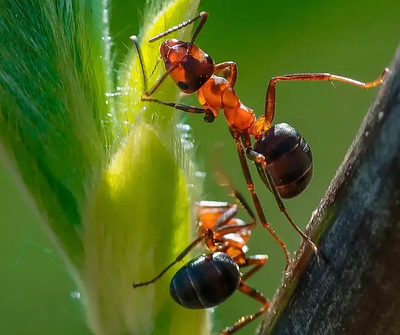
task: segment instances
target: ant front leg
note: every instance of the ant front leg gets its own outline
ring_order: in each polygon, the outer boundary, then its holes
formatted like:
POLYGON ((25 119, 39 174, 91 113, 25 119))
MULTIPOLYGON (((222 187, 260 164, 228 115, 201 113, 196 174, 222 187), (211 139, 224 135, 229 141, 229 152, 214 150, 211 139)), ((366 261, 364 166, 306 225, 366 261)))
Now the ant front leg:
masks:
POLYGON ((214 75, 215 74, 222 73, 222 74, 228 81, 232 87, 233 89, 235 85, 237 78, 237 67, 236 63, 231 61, 227 61, 227 62, 220 63, 215 65, 214 75))
POLYGON ((301 230, 294 222, 287 211, 287 210, 277 189, 275 183, 269 170, 268 170, 266 161, 264 156, 254 150, 253 151, 249 145, 246 149, 246 156, 255 163, 257 167, 261 174, 261 178, 268 183, 280 210, 285 216, 291 225, 312 248, 315 254, 319 256, 320 249, 316 245, 308 236, 304 234, 301 230))
MULTIPOLYGON (((170 73, 178 67, 178 65, 171 66, 155 83, 151 89, 148 89, 148 81, 146 72, 145 68, 144 59, 137 36, 134 35, 130 37, 136 49, 138 56, 142 74, 143 89, 144 93, 143 94, 142 101, 145 101, 147 97, 151 96, 160 86, 164 81, 170 74, 170 73)), ((153 73, 155 69, 156 68, 154 68, 153 73)), ((158 60, 157 63, 159 62, 158 60)))
POLYGON ((276 90, 275 86, 278 81, 338 81, 353 85, 365 89, 374 87, 380 85, 383 81, 385 77, 389 70, 388 68, 385 68, 383 72, 379 78, 371 82, 362 82, 349 78, 335 75, 327 73, 313 73, 291 74, 274 77, 270 80, 267 90, 266 95, 264 129, 269 128, 272 123, 274 116, 275 112, 276 100, 276 90))
POLYGON ((215 120, 215 116, 211 110, 193 106, 172 102, 167 102, 156 99, 144 97, 142 97, 142 101, 146 101, 153 102, 164 105, 192 114, 192 113, 197 114, 204 114, 203 118, 207 123, 211 123, 215 120))
POLYGON ((218 248, 215 244, 213 236, 214 236, 214 232, 210 229, 205 229, 203 233, 187 247, 176 257, 176 259, 163 270, 161 271, 159 275, 148 281, 137 284, 133 283, 133 288, 150 285, 155 282, 163 276, 172 266, 181 261, 182 261, 185 256, 196 246, 204 240, 206 241, 207 248, 214 252, 218 248))
POLYGON ((146 82, 146 86, 144 86, 144 92, 141 100, 144 101, 149 101, 145 99, 147 98, 154 94, 154 93, 160 86, 164 81, 170 74, 170 73, 178 67, 178 65, 173 65, 156 81, 151 89, 148 89, 147 86, 147 79, 146 82))

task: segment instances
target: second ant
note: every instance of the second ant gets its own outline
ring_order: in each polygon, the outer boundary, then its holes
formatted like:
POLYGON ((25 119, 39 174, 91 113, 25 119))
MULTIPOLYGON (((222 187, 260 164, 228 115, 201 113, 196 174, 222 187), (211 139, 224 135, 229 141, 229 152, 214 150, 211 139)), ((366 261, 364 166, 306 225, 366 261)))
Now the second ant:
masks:
POLYGON ((179 262, 196 246, 204 241, 209 253, 204 255, 197 256, 177 271, 170 283, 170 294, 177 303, 186 308, 193 309, 201 309, 215 307, 227 299, 237 290, 263 304, 255 313, 240 318, 234 325, 223 330, 221 335, 231 335, 248 324, 264 313, 269 308, 269 301, 263 294, 248 285, 246 281, 264 266, 268 258, 268 255, 260 255, 246 256, 247 249, 246 245, 251 235, 251 230, 255 228, 256 224, 255 216, 250 207, 245 201, 242 195, 228 183, 233 195, 244 208, 252 219, 249 224, 236 217, 238 210, 238 205, 224 202, 208 201, 201 201, 197 203, 197 215, 198 237, 184 250, 177 256, 175 260, 151 280, 140 283, 134 283, 132 287, 136 288, 153 284, 160 278, 174 265, 179 262), (249 271, 242 275, 239 270, 250 266, 249 271))

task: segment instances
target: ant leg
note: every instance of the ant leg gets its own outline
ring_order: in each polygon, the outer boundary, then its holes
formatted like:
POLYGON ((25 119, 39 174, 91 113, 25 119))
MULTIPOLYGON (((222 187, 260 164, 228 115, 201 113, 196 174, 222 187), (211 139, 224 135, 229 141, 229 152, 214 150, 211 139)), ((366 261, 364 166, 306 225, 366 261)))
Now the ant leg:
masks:
MULTIPOLYGON (((216 239, 225 235, 238 232, 242 230, 253 230, 256 226, 256 221, 255 217, 253 213, 246 203, 243 201, 245 209, 247 210, 253 220, 249 223, 244 224, 242 220, 235 219, 237 212, 237 206, 235 205, 227 209, 217 220, 214 227, 214 238, 216 239), (235 220, 235 224, 226 224, 231 220, 235 220)), ((238 199, 241 203, 243 202, 238 199)))
MULTIPOLYGON (((162 83, 169 75, 170 73, 178 67, 178 65, 174 65, 172 66, 158 79, 150 90, 148 90, 148 82, 145 68, 144 59, 137 36, 134 35, 129 38, 132 40, 137 52, 139 59, 142 75, 144 96, 147 97, 151 96, 159 87, 162 83)), ((146 100, 142 96, 142 101, 146 100)), ((157 61, 156 66, 158 62, 159 61, 157 61)), ((155 69, 156 68, 154 68, 153 73, 155 69)))
POLYGON ((238 290, 250 297, 260 302, 263 306, 257 311, 253 314, 241 318, 231 327, 229 327, 222 331, 221 335, 229 335, 234 333, 248 324, 255 319, 261 315, 267 310, 269 306, 269 302, 267 298, 263 294, 257 290, 252 288, 246 284, 242 280, 239 284, 238 290))
POLYGON ((254 221, 256 221, 256 217, 253 211, 250 207, 246 200, 244 198, 242 194, 236 189, 235 188, 232 194, 244 208, 248 214, 253 220, 254 221))
MULTIPOLYGON (((242 169, 247 185, 247 187, 250 192, 259 218, 264 228, 267 229, 272 236, 277 242, 283 250, 285 255, 286 265, 285 270, 287 269, 291 261, 289 252, 286 245, 279 236, 273 229, 267 221, 263 210, 257 194, 255 188, 254 183, 252 179, 247 161, 244 152, 242 143, 239 135, 236 130, 230 128, 231 133, 235 141, 238 154, 242 169)), ((251 144, 250 143, 246 143, 246 147, 251 144)))
POLYGON ((231 327, 225 329, 221 334, 232 334, 246 325, 262 314, 269 306, 269 302, 261 293, 245 284, 244 282, 262 268, 268 259, 268 255, 255 255, 249 257, 245 259, 245 263, 239 267, 242 267, 255 265, 252 269, 241 277, 241 281, 238 289, 243 293, 255 299, 264 305, 255 313, 251 315, 242 318, 231 327))
POLYGON ((227 61, 227 62, 220 63, 215 65, 215 66, 214 74, 220 73, 224 74, 223 75, 228 81, 232 87, 232 89, 235 85, 237 78, 237 67, 236 63, 231 61, 227 61), (229 73, 228 71, 229 68, 229 73))
POLYGON ((216 219, 215 226, 215 232, 216 232, 220 231, 221 227, 225 227, 226 224, 232 219, 236 216, 237 212, 237 206, 235 205, 230 206, 232 207, 227 208, 217 220, 216 219))
POLYGON ((183 22, 159 34, 149 39, 148 42, 151 43, 156 41, 166 36, 191 24, 197 20, 201 18, 201 21, 193 34, 190 44, 193 45, 197 37, 205 23, 208 17, 208 13, 206 12, 202 12, 197 15, 197 16, 193 18, 183 22))
POLYGON ((203 114, 205 114, 204 119, 206 122, 210 123, 214 121, 215 117, 211 110, 206 109, 198 107, 177 103, 171 102, 167 102, 156 99, 144 97, 142 97, 142 101, 145 101, 154 102, 174 108, 188 113, 203 114))
MULTIPOLYGON (((256 217, 253 211, 239 190, 234 187, 230 182, 228 178, 222 170, 223 169, 216 168, 215 177, 218 181, 221 186, 226 186, 230 188, 231 190, 231 195, 236 198, 236 199, 240 205, 242 205, 254 223, 255 226, 256 222, 256 217)), ((237 208, 235 205, 235 210, 233 214, 229 219, 233 218, 237 213, 237 208)), ((223 225, 217 222, 216 226, 217 227, 223 225)), ((230 220, 225 220, 224 223, 228 222, 230 220)))
POLYGON ((255 266, 241 277, 241 281, 245 281, 252 276, 262 268, 265 264, 268 259, 268 255, 254 255, 245 259, 245 264, 241 265, 240 267, 250 266, 254 265, 255 266))
POLYGON ((160 86, 163 82, 170 74, 173 70, 174 70, 179 66, 176 64, 172 66, 156 81, 151 89, 147 89, 147 87, 145 87, 145 92, 144 92, 141 100, 146 102, 146 98, 151 96, 160 86))
POLYGON ((219 184, 219 185, 224 187, 228 187, 232 196, 236 198, 240 205, 241 204, 253 221, 256 221, 256 217, 253 211, 249 205, 240 191, 232 185, 228 177, 224 171, 222 167, 221 158, 221 153, 219 153, 214 156, 218 157, 214 160, 214 174, 215 178, 219 184))
POLYGON ((141 287, 142 286, 146 286, 155 282, 163 276, 172 266, 181 261, 182 261, 185 256, 196 246, 201 242, 204 240, 206 240, 207 247, 212 251, 215 251, 217 247, 216 246, 213 237, 214 233, 213 231, 209 229, 205 229, 203 233, 187 247, 180 253, 172 263, 168 265, 165 269, 161 271, 159 275, 148 281, 140 283, 137 284, 133 283, 133 288, 141 287))
MULTIPOLYGON (((203 201, 198 204, 199 211, 203 211, 209 209, 214 210, 213 213, 215 213, 217 217, 212 219, 208 218, 208 220, 213 220, 214 224, 213 225, 214 234, 214 238, 221 236, 225 234, 235 233, 243 229, 253 229, 256 225, 254 221, 248 224, 241 223, 233 224, 226 224, 230 221, 236 217, 237 211, 237 205, 231 205, 226 203, 218 202, 211 202, 203 201)), ((204 214, 200 214, 198 220, 198 221, 202 221, 202 217, 204 214)), ((208 212, 205 215, 209 216, 212 213, 208 212)))
POLYGON ((327 73, 314 73, 292 74, 274 77, 270 81, 267 89, 266 96, 264 128, 265 129, 269 128, 271 124, 274 117, 276 101, 276 90, 275 86, 278 81, 338 81, 350 84, 365 89, 374 87, 379 85, 382 83, 385 76, 388 73, 389 69, 385 68, 383 72, 379 78, 371 82, 361 82, 350 78, 334 75, 327 73))
POLYGON ((274 196, 280 210, 284 214, 291 225, 312 248, 318 257, 319 249, 316 245, 308 236, 304 234, 301 230, 294 222, 288 213, 286 208, 280 196, 270 172, 267 168, 267 164, 264 156, 256 152, 249 147, 246 147, 246 154, 249 159, 255 162, 259 171, 261 172, 261 178, 267 181, 274 196))
POLYGON ((264 296, 263 294, 247 285, 244 282, 253 275, 259 270, 263 267, 268 258, 268 255, 255 255, 250 257, 246 258, 246 263, 240 266, 243 267, 248 266, 255 265, 252 269, 241 277, 239 286, 238 290, 252 298, 262 303, 264 305, 255 313, 241 318, 231 327, 225 329, 222 333, 224 335, 232 334, 245 326, 265 312, 268 308, 269 304, 268 300, 264 296))
POLYGON ((253 223, 243 224, 229 225, 225 225, 214 231, 214 236, 213 234, 214 239, 218 239, 218 238, 228 234, 233 234, 238 232, 242 230, 249 230, 254 229, 256 225, 255 222, 251 222, 253 223))

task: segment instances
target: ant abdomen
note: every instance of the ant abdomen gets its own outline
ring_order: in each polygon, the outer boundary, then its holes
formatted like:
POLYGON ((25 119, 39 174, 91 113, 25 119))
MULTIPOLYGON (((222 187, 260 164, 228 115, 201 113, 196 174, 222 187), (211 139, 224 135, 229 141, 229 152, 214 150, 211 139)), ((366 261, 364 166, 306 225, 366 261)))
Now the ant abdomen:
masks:
POLYGON ((177 303, 186 308, 193 309, 201 309, 215 307, 231 296, 237 290, 240 280, 240 273, 239 268, 232 258, 225 253, 221 252, 216 252, 208 255, 201 255, 195 258, 178 270, 171 281, 170 286, 170 293, 172 297, 177 303))
MULTIPOLYGON (((283 199, 289 199, 297 196, 302 193, 311 181, 313 169, 312 156, 311 150, 306 141, 295 128, 285 123, 279 123, 266 130, 262 137, 257 140, 253 149, 264 156, 267 163, 267 167, 274 181, 277 190, 283 199)), ((260 173, 261 177, 269 189, 269 183, 264 176, 264 173, 260 173)))

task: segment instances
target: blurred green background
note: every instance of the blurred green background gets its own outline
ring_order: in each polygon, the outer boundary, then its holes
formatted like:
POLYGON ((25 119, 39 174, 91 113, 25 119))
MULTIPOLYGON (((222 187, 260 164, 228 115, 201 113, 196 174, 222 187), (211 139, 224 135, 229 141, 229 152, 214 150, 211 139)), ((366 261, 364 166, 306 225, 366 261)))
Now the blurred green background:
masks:
MULTIPOLYGON (((400 24, 399 20, 400 2, 394 0, 378 1, 279 1, 251 2, 235 0, 227 1, 203 0, 200 10, 209 11, 209 19, 197 42, 216 62, 236 61, 239 73, 236 90, 242 101, 260 115, 264 112, 265 91, 270 78, 276 75, 299 72, 329 72, 364 81, 375 80, 390 62, 399 40, 400 24)), ((29 205, 21 198, 2 170, 0 180, 3 190, 0 194, 0 210, 2 214, 0 274, 1 279, 0 294, 1 334, 82 335, 91 334, 87 328, 76 288, 52 244, 34 218, 29 205)), ((314 158, 314 176, 311 184, 302 196, 286 203, 290 213, 299 226, 304 228, 339 165, 376 93, 376 89, 364 90, 337 82, 334 87, 326 82, 302 83, 278 83, 276 122, 288 122, 297 128, 311 145, 314 158)), ((213 179, 213 151, 217 142, 224 142, 223 158, 224 166, 232 181, 249 199, 233 142, 222 116, 212 125, 204 123, 201 116, 182 116, 183 120, 191 125, 198 149, 199 169, 207 173, 203 198, 210 200, 231 200, 213 179)), ((270 257, 266 266, 249 283, 271 299, 279 283, 284 265, 283 252, 265 230, 258 228, 249 244, 250 254, 265 253, 270 257)), ((115 45, 115 63, 119 62, 129 46, 129 35, 138 33, 145 5, 144 1, 120 2, 111 7, 113 16, 111 29, 115 45)), ((294 253, 301 239, 280 214, 273 199, 253 170, 257 189, 268 219, 294 253)), ((214 315, 214 328, 216 332, 233 323, 241 316, 254 312, 260 305, 238 292, 225 303, 216 309, 214 315)), ((238 334, 253 334, 258 321, 238 334)), ((188 103, 195 104, 195 97, 185 98, 188 103)), ((241 213, 240 217, 246 220, 246 213, 241 213)))

